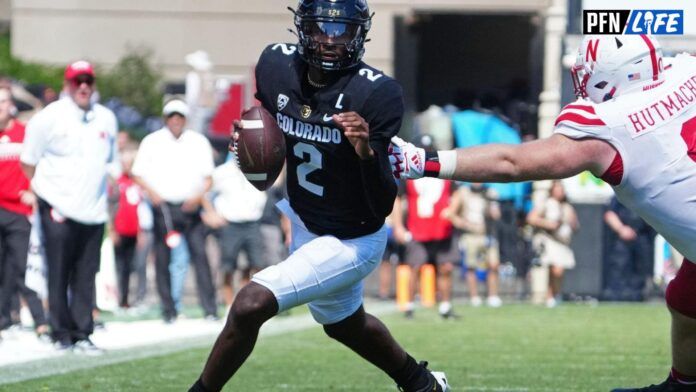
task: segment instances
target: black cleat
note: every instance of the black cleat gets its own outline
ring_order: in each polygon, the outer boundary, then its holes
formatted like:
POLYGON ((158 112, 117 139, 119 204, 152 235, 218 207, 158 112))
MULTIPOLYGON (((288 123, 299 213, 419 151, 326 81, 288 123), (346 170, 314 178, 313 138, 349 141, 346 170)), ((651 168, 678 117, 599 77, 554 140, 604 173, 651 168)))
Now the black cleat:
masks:
POLYGON ((625 389, 623 388, 614 389, 610 392, 696 392, 696 385, 690 385, 682 384, 673 379, 671 375, 662 383, 657 385, 653 384, 649 386, 641 388, 629 388, 625 389))
POLYGON ((398 387, 399 391, 406 392, 449 392, 451 391, 450 387, 448 383, 444 372, 431 371, 427 369, 428 361, 421 361, 418 366, 422 367, 426 372, 429 380, 428 384, 424 387, 417 390, 407 391, 400 387, 398 387))

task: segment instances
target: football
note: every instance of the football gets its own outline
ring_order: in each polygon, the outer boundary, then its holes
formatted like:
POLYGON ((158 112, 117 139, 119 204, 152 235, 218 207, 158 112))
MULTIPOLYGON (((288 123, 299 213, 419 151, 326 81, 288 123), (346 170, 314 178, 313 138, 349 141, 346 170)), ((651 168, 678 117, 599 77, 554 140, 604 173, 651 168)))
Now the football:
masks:
POLYGON ((240 168, 246 178, 253 186, 262 191, 272 186, 282 169, 285 159, 285 142, 283 133, 270 113, 260 106, 254 106, 242 112, 241 123, 242 128, 237 130, 239 136, 237 142, 237 157, 240 168))

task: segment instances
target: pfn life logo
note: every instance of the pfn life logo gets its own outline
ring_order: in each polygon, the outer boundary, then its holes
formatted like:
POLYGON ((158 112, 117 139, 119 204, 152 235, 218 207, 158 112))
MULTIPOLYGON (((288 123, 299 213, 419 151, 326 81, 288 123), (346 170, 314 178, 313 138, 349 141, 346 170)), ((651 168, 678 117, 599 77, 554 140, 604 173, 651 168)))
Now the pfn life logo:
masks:
POLYGON ((684 29, 684 23, 683 10, 583 10, 583 34, 637 34, 660 35, 683 35, 684 29))

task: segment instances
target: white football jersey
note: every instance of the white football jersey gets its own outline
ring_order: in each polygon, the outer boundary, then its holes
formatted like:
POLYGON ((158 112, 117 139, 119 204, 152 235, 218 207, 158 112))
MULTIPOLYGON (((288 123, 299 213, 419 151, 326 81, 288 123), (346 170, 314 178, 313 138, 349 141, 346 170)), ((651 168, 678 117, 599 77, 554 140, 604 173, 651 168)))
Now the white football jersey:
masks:
POLYGON ((575 139, 596 138, 608 141, 618 152, 623 162, 623 176, 618 184, 613 186, 619 201, 638 214, 661 234, 688 259, 696 262, 696 57, 683 54, 671 59, 671 66, 664 72, 664 79, 646 87, 644 91, 627 94, 599 104, 581 100, 566 106, 556 119, 555 132, 575 139))

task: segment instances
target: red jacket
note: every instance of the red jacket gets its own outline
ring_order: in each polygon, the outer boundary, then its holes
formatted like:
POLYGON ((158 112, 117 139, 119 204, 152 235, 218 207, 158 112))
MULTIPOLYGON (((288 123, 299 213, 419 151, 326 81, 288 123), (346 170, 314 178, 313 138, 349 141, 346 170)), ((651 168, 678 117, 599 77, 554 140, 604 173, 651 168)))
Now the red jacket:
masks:
POLYGON ((30 185, 29 181, 22 171, 20 163, 20 156, 25 134, 25 125, 13 119, 7 129, 0 130, 0 207, 15 213, 29 215, 32 211, 32 207, 24 204, 20 202, 20 192, 28 190, 30 185))
POLYGON ((450 238, 452 231, 452 223, 447 219, 441 218, 441 213, 445 208, 449 206, 452 190, 452 181, 427 178, 415 181, 409 179, 406 183, 406 192, 408 204, 408 216, 406 224, 415 241, 423 242, 444 240, 450 238))
POLYGON ((139 229, 139 225, 137 209, 142 199, 141 195, 141 191, 138 185, 134 183, 133 179, 128 174, 123 174, 117 181, 119 195, 118 206, 114 219, 114 228, 117 233, 122 236, 129 237, 137 236, 139 229))

